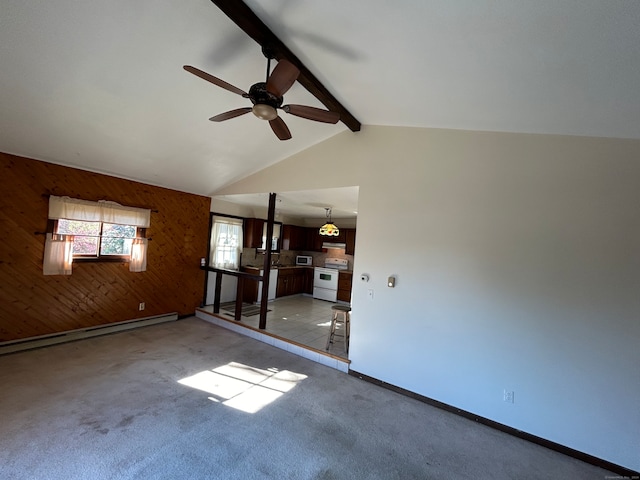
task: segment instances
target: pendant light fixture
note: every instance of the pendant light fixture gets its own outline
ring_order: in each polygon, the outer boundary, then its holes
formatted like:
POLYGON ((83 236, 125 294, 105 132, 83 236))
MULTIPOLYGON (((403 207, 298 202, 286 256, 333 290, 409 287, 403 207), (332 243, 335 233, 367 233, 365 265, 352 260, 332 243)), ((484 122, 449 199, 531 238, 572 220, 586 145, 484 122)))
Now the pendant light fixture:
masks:
POLYGON ((325 207, 326 213, 327 221, 319 230, 319 235, 330 236, 339 236, 339 228, 332 222, 331 215, 331 208, 325 207))

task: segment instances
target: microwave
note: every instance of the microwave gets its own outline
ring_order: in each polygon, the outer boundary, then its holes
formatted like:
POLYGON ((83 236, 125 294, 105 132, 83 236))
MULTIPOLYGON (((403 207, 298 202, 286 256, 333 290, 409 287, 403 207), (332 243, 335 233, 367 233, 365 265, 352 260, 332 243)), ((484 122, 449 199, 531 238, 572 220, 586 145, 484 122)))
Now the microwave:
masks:
POLYGON ((311 256, 302 256, 298 255, 297 257, 296 255, 296 265, 312 266, 313 261, 313 257, 311 256))

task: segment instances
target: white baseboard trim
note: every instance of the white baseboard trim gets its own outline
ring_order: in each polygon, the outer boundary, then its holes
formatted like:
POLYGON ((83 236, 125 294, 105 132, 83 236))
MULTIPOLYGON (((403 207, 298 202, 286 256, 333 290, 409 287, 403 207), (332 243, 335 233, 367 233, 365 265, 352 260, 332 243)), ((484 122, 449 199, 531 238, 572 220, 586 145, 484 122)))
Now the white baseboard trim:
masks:
POLYGON ((177 312, 173 312, 167 314, 124 321, 79 329, 58 333, 4 342, 0 342, 0 355, 53 345, 108 334, 176 320, 179 318, 177 312))

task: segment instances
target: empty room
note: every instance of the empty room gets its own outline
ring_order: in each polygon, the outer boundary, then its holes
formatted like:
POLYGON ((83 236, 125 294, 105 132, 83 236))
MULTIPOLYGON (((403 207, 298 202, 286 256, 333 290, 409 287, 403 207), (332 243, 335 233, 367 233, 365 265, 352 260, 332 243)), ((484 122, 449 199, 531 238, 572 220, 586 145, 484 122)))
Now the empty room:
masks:
POLYGON ((0 34, 0 409, 0 477, 9 479, 260 478, 466 479, 639 478, 640 458, 640 86, 640 3, 622 0, 337 2, 229 0, 111 2, 21 1, 3 1, 0 34))

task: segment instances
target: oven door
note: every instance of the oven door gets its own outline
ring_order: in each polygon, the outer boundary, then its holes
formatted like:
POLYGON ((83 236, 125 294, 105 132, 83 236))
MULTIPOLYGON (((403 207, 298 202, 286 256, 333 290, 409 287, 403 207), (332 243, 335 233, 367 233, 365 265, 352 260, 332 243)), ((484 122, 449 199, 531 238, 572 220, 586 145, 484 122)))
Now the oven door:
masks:
POLYGON ((339 274, 337 270, 315 267, 314 272, 313 297, 315 298, 333 302, 337 302, 337 294, 338 278, 339 274))
POLYGON ((339 271, 325 268, 320 268, 316 267, 314 270, 314 280, 313 284, 314 288, 316 287, 323 288, 331 290, 337 290, 338 285, 338 281, 339 271))

